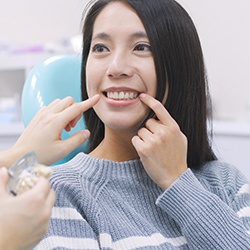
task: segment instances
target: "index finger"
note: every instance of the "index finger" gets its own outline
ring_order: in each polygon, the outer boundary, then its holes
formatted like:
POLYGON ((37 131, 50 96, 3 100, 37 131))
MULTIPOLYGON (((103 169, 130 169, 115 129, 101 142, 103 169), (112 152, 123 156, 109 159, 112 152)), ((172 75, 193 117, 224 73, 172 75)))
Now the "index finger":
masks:
POLYGON ((100 95, 98 94, 95 95, 86 100, 79 103, 82 107, 84 111, 83 112, 94 106, 99 100, 100 99, 100 95))
POLYGON ((157 100, 151 96, 147 94, 143 93, 139 95, 140 99, 140 100, 150 108, 153 110, 157 117, 162 123, 162 124, 167 125, 176 124, 175 120, 172 117, 163 105, 157 100))
POLYGON ((62 112, 62 117, 64 117, 63 123, 66 125, 67 124, 71 122, 71 121, 75 119, 79 119, 81 117, 82 113, 94 106, 99 100, 100 97, 99 94, 97 94, 84 101, 77 103, 75 103, 73 104, 62 112))

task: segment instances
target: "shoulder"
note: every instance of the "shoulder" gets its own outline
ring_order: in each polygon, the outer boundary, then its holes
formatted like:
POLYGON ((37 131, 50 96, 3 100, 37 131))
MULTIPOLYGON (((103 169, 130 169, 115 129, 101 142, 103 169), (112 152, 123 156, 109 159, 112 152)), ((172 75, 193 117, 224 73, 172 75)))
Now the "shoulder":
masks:
POLYGON ((88 165, 86 162, 86 155, 83 153, 78 153, 74 158, 67 162, 59 165, 53 166, 52 169, 53 174, 51 179, 52 181, 58 178, 68 179, 69 178, 76 178, 88 165))
POLYGON ((52 171, 52 175, 50 178, 50 182, 52 186, 52 188, 59 192, 66 189, 67 188, 71 188, 72 186, 75 190, 79 184, 79 175, 80 175, 84 165, 86 164, 83 163, 84 159, 84 154, 79 154, 76 156, 71 160, 65 163, 51 167, 52 171))
POLYGON ((75 193, 82 194, 91 193, 95 191, 102 183, 100 183, 102 179, 106 176, 104 172, 99 169, 98 159, 93 158, 83 153, 80 153, 71 160, 63 164, 52 167, 53 174, 50 179, 51 185, 54 190, 58 193, 70 193, 68 194, 75 193))
POLYGON ((230 183, 236 181, 248 182, 247 181, 245 177, 240 171, 238 168, 232 165, 225 162, 224 162, 216 160, 215 161, 211 161, 204 164, 198 171, 194 171, 194 173, 198 176, 196 177, 205 178, 211 181, 221 181, 226 183, 230 183))

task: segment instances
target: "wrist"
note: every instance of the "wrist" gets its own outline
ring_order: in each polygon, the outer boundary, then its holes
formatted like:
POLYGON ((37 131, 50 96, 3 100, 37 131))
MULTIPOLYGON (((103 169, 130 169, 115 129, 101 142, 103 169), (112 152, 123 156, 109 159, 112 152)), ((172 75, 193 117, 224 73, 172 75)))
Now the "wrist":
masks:
POLYGON ((5 150, 0 152, 0 167, 5 167, 9 169, 12 165, 22 157, 25 153, 23 150, 12 147, 12 148, 5 150))
POLYGON ((183 173, 187 171, 186 170, 189 168, 185 167, 183 168, 177 173, 171 175, 169 174, 168 178, 165 179, 162 183, 158 184, 162 189, 163 190, 165 191, 171 187, 169 186, 172 186, 174 182, 178 180, 183 173))

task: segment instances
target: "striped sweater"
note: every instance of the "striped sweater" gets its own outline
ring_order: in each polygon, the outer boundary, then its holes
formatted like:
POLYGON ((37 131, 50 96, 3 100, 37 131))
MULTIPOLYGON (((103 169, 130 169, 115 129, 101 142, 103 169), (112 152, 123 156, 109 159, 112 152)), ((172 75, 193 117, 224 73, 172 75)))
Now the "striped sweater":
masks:
POLYGON ((194 171, 188 170, 182 174, 178 180, 174 182, 170 188, 164 192, 150 179, 139 160, 135 160, 124 162, 115 162, 93 158, 86 154, 80 153, 68 163, 53 167, 54 172, 51 180, 52 186, 58 196, 53 210, 48 232, 35 249, 47 250, 85 249, 94 250, 98 249, 137 250, 154 250, 159 249, 166 250, 170 249, 177 250, 194 249, 208 250, 243 250, 250 249, 250 186, 240 172, 235 168, 227 164, 216 161, 210 162, 204 165, 200 171, 194 171))

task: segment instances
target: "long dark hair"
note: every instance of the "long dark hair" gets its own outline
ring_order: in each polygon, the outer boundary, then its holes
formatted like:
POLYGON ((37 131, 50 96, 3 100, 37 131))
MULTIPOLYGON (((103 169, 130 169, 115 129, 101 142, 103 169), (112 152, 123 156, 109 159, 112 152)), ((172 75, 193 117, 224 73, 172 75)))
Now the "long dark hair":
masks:
MULTIPOLYGON (((124 2, 133 8, 141 20, 144 26, 150 42, 152 54, 154 58, 157 78, 157 89, 156 98, 162 102, 167 89, 168 91, 168 96, 164 106, 179 125, 182 132, 187 136, 188 142, 188 154, 187 158, 188 166, 193 169, 199 169, 202 164, 208 161, 217 159, 210 144, 207 126, 207 122, 211 116, 211 102, 208 89, 205 66, 200 41, 195 27, 189 15, 178 3, 173 0, 97 0, 90 8, 86 16, 83 31, 82 77, 82 100, 88 99, 86 88, 86 64, 90 48, 94 22, 96 18, 101 11, 108 3, 118 1, 124 2)), ((92 108, 83 114, 88 128, 91 132, 90 143, 90 150, 93 150, 100 143, 104 136, 104 125, 92 108)))

